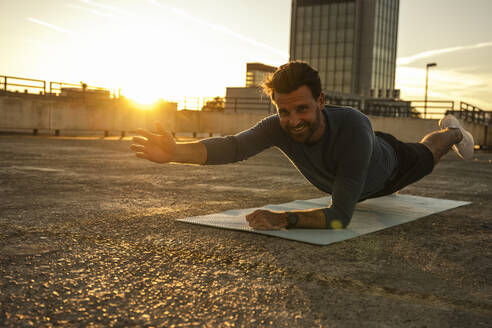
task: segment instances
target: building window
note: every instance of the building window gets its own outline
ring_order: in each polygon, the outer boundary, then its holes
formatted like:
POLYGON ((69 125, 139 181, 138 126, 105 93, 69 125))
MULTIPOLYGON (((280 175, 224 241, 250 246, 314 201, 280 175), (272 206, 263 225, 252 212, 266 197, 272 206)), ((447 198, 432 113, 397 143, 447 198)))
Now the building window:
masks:
POLYGON ((369 86, 374 89, 385 88, 392 88, 394 81, 399 0, 379 0, 367 1, 368 5, 357 5, 366 0, 306 0, 294 2, 297 6, 294 11, 295 22, 291 47, 293 59, 303 59, 309 62, 318 69, 325 88, 346 92, 357 92, 363 94, 370 94, 369 86), (359 29, 362 19, 368 17, 373 25, 368 29, 359 29), (355 42, 365 42, 363 46, 355 42), (369 30, 373 35, 369 36, 369 30))
POLYGON ((343 57, 344 55, 344 44, 342 43, 340 43, 336 45, 336 56, 339 57, 343 57))

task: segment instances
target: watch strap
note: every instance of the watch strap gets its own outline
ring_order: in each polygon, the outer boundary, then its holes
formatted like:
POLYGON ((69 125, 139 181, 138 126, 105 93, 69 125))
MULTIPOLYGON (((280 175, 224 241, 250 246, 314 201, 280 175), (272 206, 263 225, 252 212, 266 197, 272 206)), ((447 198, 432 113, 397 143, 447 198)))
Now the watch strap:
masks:
POLYGON ((299 217, 296 213, 290 212, 288 210, 287 215, 287 229, 291 229, 296 227, 299 219, 299 217))

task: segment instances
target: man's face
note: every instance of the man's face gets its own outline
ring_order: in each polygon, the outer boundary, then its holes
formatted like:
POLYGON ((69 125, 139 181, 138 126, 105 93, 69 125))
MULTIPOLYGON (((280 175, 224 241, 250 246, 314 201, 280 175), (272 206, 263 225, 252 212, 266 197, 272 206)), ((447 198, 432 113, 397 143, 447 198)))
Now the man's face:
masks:
POLYGON ((319 140, 323 135, 325 128, 325 119, 321 112, 325 105, 323 94, 318 99, 314 99, 309 88, 304 85, 290 93, 275 93, 274 98, 274 102, 277 108, 281 126, 295 141, 306 143, 313 143, 319 140))

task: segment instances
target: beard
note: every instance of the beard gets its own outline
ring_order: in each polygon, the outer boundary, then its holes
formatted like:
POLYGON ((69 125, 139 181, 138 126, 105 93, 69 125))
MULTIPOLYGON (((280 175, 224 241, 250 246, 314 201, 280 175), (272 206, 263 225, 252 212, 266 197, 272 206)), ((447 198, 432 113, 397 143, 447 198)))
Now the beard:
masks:
POLYGON ((319 128, 321 123, 321 113, 319 105, 316 110, 316 115, 315 119, 311 122, 303 121, 295 127, 287 126, 287 131, 294 140, 308 144, 313 144, 318 140, 312 140, 313 136, 319 128), (306 125, 302 133, 296 133, 295 128, 301 125, 306 125))

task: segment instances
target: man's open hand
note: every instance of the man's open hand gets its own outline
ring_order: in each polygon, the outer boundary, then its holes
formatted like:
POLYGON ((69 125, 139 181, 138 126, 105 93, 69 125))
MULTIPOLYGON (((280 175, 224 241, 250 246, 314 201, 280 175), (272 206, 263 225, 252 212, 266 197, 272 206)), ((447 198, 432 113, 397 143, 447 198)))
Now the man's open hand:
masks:
POLYGON ((137 157, 149 160, 158 163, 167 163, 173 161, 173 158, 176 152, 176 142, 170 133, 164 130, 160 124, 156 122, 156 127, 158 134, 155 134, 139 128, 136 132, 143 137, 133 137, 132 141, 136 143, 131 145, 130 148, 135 151, 137 157))
POLYGON ((287 212, 275 212, 267 210, 263 210, 259 209, 245 216, 248 222, 250 227, 260 230, 277 230, 286 229, 287 225, 287 212))

